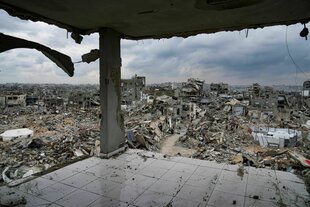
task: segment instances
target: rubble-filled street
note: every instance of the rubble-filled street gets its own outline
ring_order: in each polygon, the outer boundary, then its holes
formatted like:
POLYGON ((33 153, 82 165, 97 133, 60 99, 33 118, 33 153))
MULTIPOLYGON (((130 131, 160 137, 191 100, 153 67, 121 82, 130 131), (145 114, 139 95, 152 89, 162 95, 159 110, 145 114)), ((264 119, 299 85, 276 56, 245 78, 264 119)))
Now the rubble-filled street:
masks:
MULTIPOLYGON (((304 97, 302 105, 300 104, 301 94, 275 90, 269 87, 262 87, 256 84, 243 89, 228 90, 228 84, 212 84, 206 87, 203 80, 191 79, 181 84, 155 85, 145 86, 145 79, 136 76, 132 79, 124 81, 122 88, 123 97, 122 106, 127 144, 129 148, 141 149, 162 153, 166 156, 179 156, 195 158, 220 163, 231 164, 284 171, 294 173, 303 178, 309 187, 310 177, 310 143, 309 139, 310 119, 308 111, 308 99, 304 97)), ((3 85, 2 91, 6 91, 0 97, 8 101, 2 102, 0 125, 0 135, 2 139, 0 143, 0 169, 1 173, 0 180, 1 185, 15 186, 28 177, 45 173, 85 158, 99 155, 100 149, 100 115, 98 93, 96 86, 86 88, 76 86, 74 94, 69 94, 65 86, 43 86, 35 85, 30 87, 22 94, 13 93, 12 88, 16 91, 16 84, 10 87, 3 85), (44 93, 50 93, 50 97, 43 99, 44 93), (82 89, 87 92, 81 93, 82 89)))

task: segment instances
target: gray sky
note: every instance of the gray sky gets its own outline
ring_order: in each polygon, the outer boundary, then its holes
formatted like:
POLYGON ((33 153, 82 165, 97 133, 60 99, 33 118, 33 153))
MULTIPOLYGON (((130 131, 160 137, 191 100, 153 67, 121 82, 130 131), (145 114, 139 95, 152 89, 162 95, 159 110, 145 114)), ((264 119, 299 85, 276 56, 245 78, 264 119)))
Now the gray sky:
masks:
MULTIPOLYGON (((250 30, 247 39, 244 31, 236 32, 222 32, 214 34, 201 35, 185 38, 173 38, 169 39, 136 41, 122 40, 122 78, 129 78, 135 74, 146 76, 148 83, 173 82, 180 82, 192 77, 204 79, 206 83, 217 82, 225 82, 231 84, 249 84, 257 82, 263 85, 270 85, 283 84, 290 85, 301 84, 305 80, 310 79, 310 40, 306 41, 298 35, 303 27, 300 23, 289 27, 283 26, 268 27, 263 29, 250 30), (286 47, 286 28, 288 44, 292 56, 302 71, 296 69, 289 56, 286 47)), ((75 64, 75 77, 69 77, 52 62, 39 52, 27 49, 19 49, 5 52, 0 54, 0 83, 10 83, 14 82, 29 83, 70 83, 74 84, 83 83, 98 84, 99 74, 98 69, 99 65, 98 61, 89 64, 85 63, 75 64)), ((54 26, 39 22, 24 21, 10 16, 0 9, 0 32, 40 43, 57 50, 70 56, 74 62, 81 60, 81 55, 86 53, 93 49, 98 47, 98 34, 85 36, 80 46, 69 37, 67 40, 67 32, 54 26)))

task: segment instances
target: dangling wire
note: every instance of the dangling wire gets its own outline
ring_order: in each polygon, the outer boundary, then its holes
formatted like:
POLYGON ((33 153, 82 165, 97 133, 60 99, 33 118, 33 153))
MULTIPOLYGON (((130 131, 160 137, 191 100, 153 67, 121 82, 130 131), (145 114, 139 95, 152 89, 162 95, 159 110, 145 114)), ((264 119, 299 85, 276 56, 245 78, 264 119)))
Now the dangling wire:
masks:
POLYGON ((73 64, 78 64, 84 62, 82 60, 80 61, 73 62, 73 64))
POLYGON ((286 45, 287 52, 292 62, 295 67, 296 71, 296 83, 297 81, 297 70, 299 70, 303 75, 307 77, 306 73, 303 71, 295 61, 292 56, 289 49, 288 42, 288 27, 286 27, 286 33, 285 37, 286 45))

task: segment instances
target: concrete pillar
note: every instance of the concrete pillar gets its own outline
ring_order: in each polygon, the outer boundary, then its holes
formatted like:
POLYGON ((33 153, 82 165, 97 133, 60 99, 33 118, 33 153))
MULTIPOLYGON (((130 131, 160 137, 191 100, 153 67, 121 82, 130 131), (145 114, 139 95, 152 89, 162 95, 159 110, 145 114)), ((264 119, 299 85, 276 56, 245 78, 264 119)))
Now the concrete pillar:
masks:
POLYGON ((100 57, 100 98, 101 118, 100 141, 101 151, 100 155, 104 157, 109 157, 115 154, 124 149, 125 138, 124 133, 124 122, 123 117, 121 113, 121 67, 120 44, 120 34, 114 30, 108 29, 102 29, 99 31, 100 39, 99 43, 100 57))

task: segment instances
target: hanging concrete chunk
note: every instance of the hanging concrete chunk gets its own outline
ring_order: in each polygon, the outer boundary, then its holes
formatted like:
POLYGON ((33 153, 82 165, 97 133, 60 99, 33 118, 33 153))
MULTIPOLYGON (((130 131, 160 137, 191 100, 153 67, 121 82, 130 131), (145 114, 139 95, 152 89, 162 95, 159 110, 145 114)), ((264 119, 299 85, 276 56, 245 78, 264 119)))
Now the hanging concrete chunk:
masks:
POLYGON ((20 48, 24 48, 35 49, 41 52, 52 61, 59 67, 64 71, 71 77, 74 75, 74 66, 70 57, 66 55, 38 43, 26 40, 19 38, 6 35, 2 33, 0 33, 0 53, 4 52, 8 50, 20 48))
POLYGON ((84 62, 89 63, 97 60, 98 58, 99 60, 99 51, 98 49, 94 49, 92 50, 88 53, 85 54, 81 56, 82 60, 82 62, 84 62))

